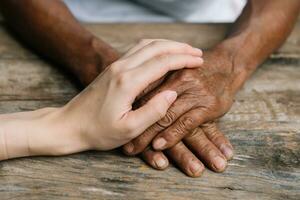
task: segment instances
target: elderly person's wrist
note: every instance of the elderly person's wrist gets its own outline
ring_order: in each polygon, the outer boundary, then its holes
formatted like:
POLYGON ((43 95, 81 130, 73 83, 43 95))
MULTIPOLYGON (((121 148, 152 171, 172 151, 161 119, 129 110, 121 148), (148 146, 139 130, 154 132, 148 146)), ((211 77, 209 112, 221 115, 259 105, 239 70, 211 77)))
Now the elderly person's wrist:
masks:
POLYGON ((242 87, 245 82, 257 68, 259 63, 258 59, 247 54, 247 49, 240 49, 240 44, 238 44, 239 41, 229 39, 225 40, 211 50, 212 54, 218 59, 222 61, 225 64, 219 66, 219 70, 226 75, 230 79, 228 88, 229 86, 232 90, 232 94, 235 94, 242 87))

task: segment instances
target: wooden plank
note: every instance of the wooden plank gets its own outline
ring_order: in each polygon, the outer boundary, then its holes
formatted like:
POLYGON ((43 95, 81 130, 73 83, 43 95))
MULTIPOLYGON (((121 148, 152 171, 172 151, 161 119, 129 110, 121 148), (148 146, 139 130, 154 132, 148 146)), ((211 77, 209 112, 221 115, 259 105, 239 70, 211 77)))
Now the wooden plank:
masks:
MULTIPOLYGON (((85 25, 86 28, 99 37, 106 41, 121 52, 124 52, 141 39, 146 38, 164 38, 188 43, 200 48, 205 49, 212 47, 224 38, 231 24, 155 24, 150 24, 103 24, 99 25, 95 24, 91 24, 85 25)), ((36 56, 28 50, 25 49, 16 41, 8 34, 6 29, 0 26, 0 58, 29 59, 37 58, 36 56)), ((272 57, 277 58, 300 58, 300 20, 287 41, 272 57)))
POLYGON ((73 97, 77 92, 75 85, 72 84, 68 78, 65 73, 59 71, 55 68, 44 62, 36 59, 28 60, 0 59, 0 70, 1 74, 0 79, 0 101, 3 100, 53 100, 59 98, 73 97))
MULTIPOLYGON (((68 156, 52 158, 48 157, 25 158, 6 161, 0 163, 0 193, 1 199, 180 199, 299 199, 300 193, 300 87, 298 83, 300 78, 299 62, 300 43, 298 26, 288 41, 278 53, 258 70, 236 97, 236 101, 230 112, 221 119, 219 124, 221 128, 231 140, 236 150, 236 156, 229 164, 227 171, 221 174, 217 174, 207 170, 203 177, 194 179, 187 177, 173 166, 164 171, 156 171, 147 166, 139 158, 123 156, 119 151, 105 152, 87 152, 68 156)), ((30 110, 47 106, 62 106, 79 91, 63 72, 59 71, 52 66, 42 61, 29 51, 23 48, 0 27, 0 113, 30 110)), ((111 25, 87 25, 90 30, 110 42, 117 48, 124 51, 134 42, 143 37, 155 38, 165 36, 171 39, 188 42, 194 45, 208 48, 224 37, 226 26, 222 25, 185 25, 181 24, 169 25, 156 24, 140 25, 111 25)))

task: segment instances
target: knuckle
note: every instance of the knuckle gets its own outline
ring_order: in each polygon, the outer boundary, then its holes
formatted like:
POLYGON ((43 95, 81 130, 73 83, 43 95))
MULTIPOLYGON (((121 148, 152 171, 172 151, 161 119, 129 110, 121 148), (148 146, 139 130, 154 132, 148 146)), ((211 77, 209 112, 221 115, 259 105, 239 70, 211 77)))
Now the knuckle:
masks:
POLYGON ((127 120, 126 123, 124 123, 121 129, 124 133, 125 132, 128 137, 132 137, 132 135, 133 135, 136 128, 136 124, 134 120, 127 120))
POLYGON ((180 43, 181 47, 181 48, 185 49, 189 49, 192 48, 189 44, 185 43, 180 43))
POLYGON ((145 137, 142 133, 142 135, 138 137, 135 139, 134 140, 134 144, 136 151, 141 151, 143 150, 143 146, 144 147, 152 141, 150 140, 148 140, 147 137, 145 137))
POLYGON ((119 61, 117 61, 113 63, 112 63, 110 67, 109 68, 109 73, 113 76, 114 76, 120 72, 120 69, 118 63, 115 63, 119 61))
POLYGON ((202 112, 206 113, 209 116, 213 116, 217 117, 219 116, 214 116, 221 112, 222 105, 221 104, 219 97, 215 96, 217 95, 212 94, 208 91, 206 92, 205 90, 204 94, 204 98, 201 100, 201 104, 204 104, 205 102, 205 106, 202 106, 202 112))
POLYGON ((159 125, 163 127, 167 127, 171 125, 174 121, 176 119, 176 115, 173 111, 169 109, 166 114, 161 120, 157 122, 159 125))
POLYGON ((171 60, 171 59, 169 54, 164 54, 166 55, 160 55, 155 58, 157 60, 155 61, 161 64, 165 67, 169 67, 171 60))
POLYGON ((198 128, 195 128, 188 136, 189 139, 194 140, 199 137, 200 137, 201 133, 200 133, 198 128))
POLYGON ((155 47, 159 45, 160 45, 161 41, 156 40, 152 40, 149 44, 150 47, 155 47))
POLYGON ((194 124, 194 119, 192 117, 188 116, 183 116, 179 122, 179 124, 182 130, 184 130, 192 128, 194 124))
POLYGON ((135 138, 133 142, 134 144, 134 152, 135 154, 140 153, 144 150, 145 150, 145 149, 147 146, 148 145, 151 143, 151 139, 144 136, 140 136, 136 138, 135 138))
POLYGON ((152 131, 153 133, 157 133, 160 132, 166 128, 166 127, 162 125, 158 122, 156 123, 152 126, 149 128, 149 132, 152 131))
POLYGON ((190 70, 186 69, 187 70, 181 70, 179 73, 178 80, 182 82, 190 82, 195 80, 194 76, 193 75, 190 70))
POLYGON ((215 129, 217 129, 216 124, 213 122, 208 122, 200 126, 202 127, 203 127, 203 128, 206 132, 210 132, 215 129))
POLYGON ((217 155, 216 154, 216 153, 214 149, 212 148, 211 144, 207 143, 205 143, 205 145, 204 143, 202 147, 203 153, 203 154, 209 156, 209 157, 217 155))
POLYGON ((120 73, 122 69, 122 65, 123 66, 125 65, 124 61, 125 62, 124 60, 118 60, 116 61, 110 65, 109 70, 112 75, 116 75, 120 73))
POLYGON ((129 77, 128 73, 124 72, 123 73, 119 73, 113 77, 113 79, 117 87, 123 88, 127 88, 128 84, 130 81, 130 75, 129 77))
POLYGON ((167 110, 162 108, 161 106, 154 106, 153 108, 156 115, 157 117, 158 115, 159 119, 162 119, 166 114, 167 110))
POLYGON ((211 140, 215 141, 219 139, 219 135, 217 130, 212 130, 208 133, 210 136, 211 140))
POLYGON ((168 133, 170 134, 175 137, 171 137, 174 138, 182 138, 185 134, 186 133, 182 130, 185 130, 180 127, 182 126, 178 126, 175 128, 170 132, 168 133))
POLYGON ((195 78, 197 79, 193 79, 195 80, 193 81, 195 86, 198 86, 196 87, 204 93, 204 94, 209 93, 205 85, 207 83, 203 82, 204 81, 200 78, 195 78))
POLYGON ((182 155, 184 151, 185 153, 184 149, 185 151, 185 147, 186 148, 183 142, 180 142, 178 143, 174 146, 177 150, 181 152, 182 155))
POLYGON ((160 55, 156 57, 157 60, 165 64, 169 63, 170 59, 170 55, 168 54, 163 54, 165 55, 160 55))

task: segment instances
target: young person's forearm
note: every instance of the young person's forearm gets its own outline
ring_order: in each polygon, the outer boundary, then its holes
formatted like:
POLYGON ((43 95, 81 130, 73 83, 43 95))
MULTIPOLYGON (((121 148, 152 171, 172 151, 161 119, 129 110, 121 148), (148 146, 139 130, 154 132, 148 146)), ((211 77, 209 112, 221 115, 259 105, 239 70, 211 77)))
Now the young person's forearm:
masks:
POLYGON ((235 92, 241 87, 246 80, 259 65, 273 52, 281 46, 292 30, 299 14, 300 6, 300 0, 294 0, 285 1, 279 0, 263 0, 257 1, 253 0, 249 0, 242 14, 233 26, 233 27, 227 38, 219 45, 216 48, 229 54, 233 65, 231 72, 236 74, 232 87, 235 92))
POLYGON ((45 155, 64 155, 85 150, 88 148, 75 130, 74 132, 72 126, 68 126, 68 122, 64 118, 62 110, 64 108, 46 108, 33 111, 0 115, 0 160, 5 160, 13 158, 30 156, 45 155))
POLYGON ((41 54, 51 59, 56 63, 66 67, 79 78, 80 78, 83 84, 87 84, 93 80, 103 69, 102 68, 114 61, 118 56, 115 50, 107 44, 94 36, 80 25, 73 16, 65 5, 61 0, 21 0, 0 0, 0 8, 7 23, 23 40, 35 49, 41 54))

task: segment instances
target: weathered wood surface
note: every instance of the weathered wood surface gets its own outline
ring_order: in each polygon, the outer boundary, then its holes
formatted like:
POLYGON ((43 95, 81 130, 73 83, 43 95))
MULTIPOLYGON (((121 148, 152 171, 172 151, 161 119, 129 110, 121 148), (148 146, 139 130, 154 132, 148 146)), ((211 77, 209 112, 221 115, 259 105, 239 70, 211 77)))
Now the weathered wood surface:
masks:
MULTIPOLYGON (((201 178, 188 178, 177 169, 172 166, 165 171, 156 171, 147 166, 138 158, 126 157, 117 151, 109 152, 89 152, 68 156, 53 158, 46 157, 26 158, 6 161, 0 163, 0 199, 183 199, 300 199, 300 67, 300 22, 293 33, 283 47, 268 60, 251 78, 237 96, 236 101, 230 112, 220 120, 220 126, 235 146, 236 154, 225 173, 217 174, 207 170, 201 178)), ((0 113, 35 109, 46 106, 58 106, 62 105, 78 92, 73 83, 60 71, 41 60, 11 37, 4 28, 0 26, 0 113)), ((157 25, 153 24, 141 25, 134 24, 116 25, 105 25, 87 25, 88 29, 103 38, 121 51, 124 51, 141 38, 167 38, 186 42, 202 48, 209 48, 222 39, 229 25, 201 25, 167 24, 157 25)))

